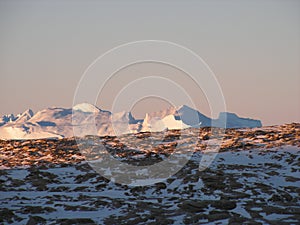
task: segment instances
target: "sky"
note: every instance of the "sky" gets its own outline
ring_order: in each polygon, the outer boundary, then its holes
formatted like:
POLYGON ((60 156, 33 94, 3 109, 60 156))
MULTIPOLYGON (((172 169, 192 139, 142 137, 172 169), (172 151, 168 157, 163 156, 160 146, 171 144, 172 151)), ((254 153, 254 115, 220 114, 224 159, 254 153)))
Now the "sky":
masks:
MULTIPOLYGON (((266 125, 280 124, 300 121, 300 1, 294 0, 278 1, 261 0, 245 1, 241 0, 229 1, 57 1, 26 1, 0 0, 0 114, 19 113, 29 108, 35 111, 52 106, 71 107, 73 103, 74 93, 84 72, 94 60, 114 47, 133 41, 144 40, 161 40, 173 42, 191 49, 203 59, 214 73, 224 94, 227 111, 234 112, 241 116, 259 119, 266 125)), ((194 99, 200 99, 196 103, 196 108, 208 116, 210 112, 209 102, 201 92, 179 72, 166 67, 159 69, 153 66, 139 64, 140 68, 125 68, 115 80, 96 103, 101 108, 110 110, 117 89, 122 88, 123 80, 135 73, 134 77, 149 75, 157 70, 161 71, 175 81, 181 80, 181 86, 185 88, 194 99)), ((135 117, 142 117, 146 111, 154 110, 171 105, 162 99, 140 99, 133 110, 135 117)))

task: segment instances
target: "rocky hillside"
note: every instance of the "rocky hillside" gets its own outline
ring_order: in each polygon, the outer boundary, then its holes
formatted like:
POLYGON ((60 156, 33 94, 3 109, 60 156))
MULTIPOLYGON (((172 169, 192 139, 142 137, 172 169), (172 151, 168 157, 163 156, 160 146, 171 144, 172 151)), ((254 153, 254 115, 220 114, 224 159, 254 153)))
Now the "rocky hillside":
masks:
MULTIPOLYGON (((82 155, 78 147, 91 140, 94 146, 98 146, 98 142, 105 146, 107 150, 112 151, 118 156, 125 157, 130 157, 143 154, 145 158, 150 156, 156 158, 173 152, 176 146, 176 142, 183 138, 190 139, 196 137, 197 141, 192 151, 205 151, 209 140, 212 134, 211 128, 188 128, 189 133, 188 137, 184 136, 181 130, 170 130, 162 132, 156 132, 152 133, 148 132, 126 135, 118 137, 114 136, 104 136, 100 137, 92 136, 88 136, 84 138, 77 138, 78 144, 75 138, 53 139, 17 140, 0 140, 0 165, 3 167, 9 167, 39 165, 52 163, 56 164, 65 163, 76 163, 85 160, 85 155, 82 155), (149 138, 152 140, 152 145, 147 145, 142 148, 132 150, 131 146, 127 146, 123 143, 137 142, 137 140, 144 140, 149 138), (153 145, 155 138, 158 144, 153 145), (124 154, 126 152, 131 154, 124 154)), ((295 123, 284 125, 250 129, 226 129, 219 152, 228 151, 236 151, 256 149, 270 149, 288 145, 293 146, 300 147, 300 124, 295 123)))
POLYGON ((185 147, 195 152, 192 157, 182 169, 167 179, 151 185, 137 187, 112 182, 94 171, 86 161, 85 151, 79 151, 76 140, 71 138, 52 140, 47 139, 31 140, 9 140, 0 142, 0 224, 7 224, 229 224, 298 224, 300 220, 300 177, 300 124, 289 124, 287 125, 249 129, 227 129, 218 155, 206 170, 199 171, 199 163, 204 155, 209 137, 213 138, 210 128, 189 128, 187 136, 179 130, 166 131, 162 133, 152 133, 148 132, 125 135, 120 137, 108 136, 100 137, 90 136, 80 139, 80 149, 92 152, 90 161, 97 157, 97 146, 101 143, 111 155, 124 162, 136 165, 148 163, 152 164, 170 156, 179 142, 190 143, 189 139, 198 140, 193 148, 186 143, 185 147), (152 142, 159 138, 159 144, 134 149, 125 145, 125 141, 134 140, 140 142, 151 137, 152 142), (90 148, 88 143, 93 143, 96 148, 90 148))

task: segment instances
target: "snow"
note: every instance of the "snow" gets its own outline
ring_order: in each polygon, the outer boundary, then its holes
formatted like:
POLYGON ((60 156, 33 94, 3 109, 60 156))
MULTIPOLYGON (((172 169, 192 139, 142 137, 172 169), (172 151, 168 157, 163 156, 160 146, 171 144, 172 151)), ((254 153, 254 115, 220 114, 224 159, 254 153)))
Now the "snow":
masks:
POLYGON ((79 110, 86 113, 95 113, 100 111, 99 108, 98 108, 95 106, 91 104, 87 103, 82 103, 78 104, 74 106, 73 105, 73 110, 79 110))
POLYGON ((32 110, 31 109, 27 109, 27 110, 23 112, 24 113, 18 115, 18 117, 15 122, 18 123, 23 123, 27 121, 31 118, 32 118, 34 114, 32 110))
MULTIPOLYGON (((111 112, 102 110, 91 104, 87 103, 76 104, 73 108, 64 108, 54 107, 41 110, 35 114, 29 109, 16 117, 13 115, 3 116, 0 121, 0 139, 23 139, 46 138, 54 138, 90 135, 98 135, 102 136, 111 135, 117 135, 147 131, 157 132, 158 131, 177 129, 184 129, 190 127, 204 127, 213 125, 216 126, 223 126, 223 124, 219 121, 223 114, 220 114, 219 120, 213 120, 202 114, 198 111, 188 106, 184 105, 177 108, 168 109, 155 113, 147 113, 144 120, 137 120, 128 112, 124 111, 119 113, 112 114, 111 112), (76 131, 74 135, 73 129, 76 131)), ((242 118, 234 114, 228 114, 227 127, 250 127, 261 126, 260 121, 242 118)))
POLYGON ((216 219, 211 219, 212 212, 230 213, 230 217, 236 214, 245 221, 256 223, 261 222, 267 224, 274 223, 296 223, 300 200, 297 191, 300 185, 300 169, 298 164, 300 157, 300 147, 284 146, 286 147, 263 150, 245 150, 219 153, 213 163, 207 170, 199 172, 197 165, 201 159, 203 153, 196 153, 188 164, 179 172, 166 180, 157 180, 165 185, 165 188, 158 188, 157 184, 141 187, 133 187, 116 184, 103 178, 92 170, 84 163, 63 166, 57 165, 51 168, 43 167, 35 169, 29 168, 15 168, 2 170, 0 178, 3 182, 0 193, 1 207, 9 209, 22 219, 18 223, 15 219, 13 223, 26 224, 32 214, 25 211, 26 207, 50 207, 53 212, 38 212, 33 215, 43 217, 50 224, 58 223, 59 219, 84 218, 89 218, 97 224, 104 224, 107 219, 113 219, 113 223, 118 224, 131 221, 138 218, 147 218, 141 223, 146 224, 153 222, 157 223, 161 217, 170 219, 171 224, 183 224, 192 218, 198 223, 209 224, 226 224, 230 222, 230 218, 216 219), (217 202, 221 201, 226 195, 230 202, 236 202, 236 207, 230 210, 218 209, 213 205, 217 202), (45 190, 38 190, 32 180, 37 175, 49 180, 45 190), (192 201, 203 204, 203 208, 193 208, 194 212, 181 205, 185 202, 192 201), (293 200, 275 202, 270 200, 274 194, 285 196, 287 193, 293 200), (273 207, 277 211, 269 212, 267 207, 273 207), (47 173, 53 174, 54 178, 47 178, 47 173), (293 177, 295 181, 287 181, 287 177, 293 177), (197 219, 200 214, 202 218, 197 219), (151 213, 152 217, 148 217, 151 213))
POLYGON ((32 133, 27 131, 26 128, 22 127, 13 127, 9 126, 7 127, 3 127, 1 130, 1 138, 4 139, 19 139, 17 140, 24 139, 34 139, 53 138, 63 138, 63 136, 61 135, 50 132, 48 132, 40 130, 37 132, 32 132, 32 133))
POLYGON ((177 120, 176 121, 175 116, 171 115, 164 117, 162 120, 163 123, 166 128, 171 129, 184 129, 190 127, 189 125, 183 123, 182 120, 177 120))
POLYGON ((176 120, 174 115, 168 115, 162 119, 156 118, 146 119, 144 124, 143 125, 143 131, 148 131, 155 132, 162 131, 166 129, 170 130, 175 129, 184 129, 190 127, 182 122, 181 120, 176 120))

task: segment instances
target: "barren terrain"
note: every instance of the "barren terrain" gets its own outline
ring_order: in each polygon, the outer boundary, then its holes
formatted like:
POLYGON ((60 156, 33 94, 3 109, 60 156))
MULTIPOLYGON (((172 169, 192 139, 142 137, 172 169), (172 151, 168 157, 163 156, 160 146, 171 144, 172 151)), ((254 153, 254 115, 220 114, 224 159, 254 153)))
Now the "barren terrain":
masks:
POLYGON ((185 131, 173 130, 157 133, 146 132, 115 137, 83 137, 77 146, 76 138, 28 140, 0 140, 0 223, 9 224, 197 224, 300 224, 300 124, 295 124, 249 129, 226 129, 219 153, 211 165, 205 171, 199 171, 199 163, 205 152, 208 140, 211 135, 210 128, 190 128, 185 131), (92 141, 105 146, 107 151, 117 159, 138 165, 158 162, 171 155, 180 141, 188 143, 193 138, 197 141, 190 150, 194 152, 190 161, 178 172, 164 181, 152 185, 136 187, 114 183, 94 171, 86 161, 87 155, 92 160, 97 159, 97 148, 84 148, 84 143, 92 141), (154 147, 138 144, 145 147, 134 148, 124 144, 125 140, 135 140, 142 142, 151 136, 151 141, 162 140, 154 147), (79 151, 78 146, 85 150, 79 151))

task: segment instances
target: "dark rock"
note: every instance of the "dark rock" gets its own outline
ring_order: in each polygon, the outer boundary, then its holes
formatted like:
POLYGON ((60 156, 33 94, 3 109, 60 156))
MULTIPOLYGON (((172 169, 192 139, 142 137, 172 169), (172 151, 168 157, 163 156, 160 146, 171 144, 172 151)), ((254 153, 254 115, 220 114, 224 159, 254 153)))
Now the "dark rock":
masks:
POLYGON ((185 201, 179 204, 178 206, 182 209, 189 212, 204 212, 207 207, 208 209, 208 202, 206 201, 199 201, 187 200, 189 201, 185 201))
POLYGON ((224 200, 220 200, 218 201, 214 201, 211 205, 216 208, 219 209, 227 210, 231 210, 235 208, 236 208, 236 203, 232 201, 224 200))
POLYGON ((41 225, 46 224, 46 219, 43 218, 38 216, 30 216, 30 217, 27 223, 25 224, 28 225, 41 225))

